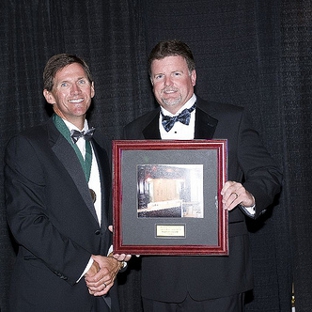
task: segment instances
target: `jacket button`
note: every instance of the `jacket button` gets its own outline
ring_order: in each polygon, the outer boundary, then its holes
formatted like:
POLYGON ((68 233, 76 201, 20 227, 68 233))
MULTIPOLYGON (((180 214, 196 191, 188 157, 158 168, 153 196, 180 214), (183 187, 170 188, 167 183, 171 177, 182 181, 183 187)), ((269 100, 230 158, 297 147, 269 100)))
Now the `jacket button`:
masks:
POLYGON ((100 235, 101 233, 101 232, 98 228, 95 232, 95 235, 100 235))

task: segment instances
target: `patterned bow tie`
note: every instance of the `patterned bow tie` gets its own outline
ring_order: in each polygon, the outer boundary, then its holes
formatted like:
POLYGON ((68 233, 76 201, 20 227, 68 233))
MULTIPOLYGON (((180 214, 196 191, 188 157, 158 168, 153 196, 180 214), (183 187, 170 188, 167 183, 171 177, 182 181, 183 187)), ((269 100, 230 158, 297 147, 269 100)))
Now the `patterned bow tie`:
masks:
POLYGON ((88 141, 91 140, 92 137, 94 133, 95 129, 96 128, 91 128, 85 132, 83 131, 81 132, 77 130, 71 130, 71 137, 73 141, 74 145, 80 139, 78 138, 84 137, 84 139, 88 141))
POLYGON ((178 121, 186 125, 189 125, 190 121, 191 113, 195 108, 195 103, 191 108, 187 109, 184 109, 179 115, 171 117, 164 115, 161 111, 162 117, 162 124, 166 132, 169 132, 177 121, 178 121))

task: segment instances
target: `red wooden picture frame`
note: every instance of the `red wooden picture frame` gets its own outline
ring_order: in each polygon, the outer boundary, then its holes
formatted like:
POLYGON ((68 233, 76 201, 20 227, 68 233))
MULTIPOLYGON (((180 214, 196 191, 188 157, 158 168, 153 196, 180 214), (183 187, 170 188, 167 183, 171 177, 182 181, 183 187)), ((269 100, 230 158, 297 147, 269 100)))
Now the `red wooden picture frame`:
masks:
POLYGON ((159 140, 114 140, 113 145, 113 223, 114 227, 113 238, 114 252, 137 255, 228 255, 228 212, 222 206, 221 190, 227 178, 227 140, 189 140, 185 141, 159 140))

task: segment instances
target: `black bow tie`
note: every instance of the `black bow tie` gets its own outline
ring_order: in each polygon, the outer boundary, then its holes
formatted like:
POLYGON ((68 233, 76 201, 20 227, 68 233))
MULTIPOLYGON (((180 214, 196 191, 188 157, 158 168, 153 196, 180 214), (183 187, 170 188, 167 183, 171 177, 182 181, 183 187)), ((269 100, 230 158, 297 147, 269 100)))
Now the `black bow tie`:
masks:
POLYGON ((91 128, 85 132, 83 131, 81 132, 77 130, 71 130, 71 137, 73 141, 74 145, 80 139, 78 138, 84 137, 84 139, 88 141, 91 140, 92 137, 94 133, 95 129, 96 128, 91 128))
POLYGON ((171 117, 164 115, 161 111, 162 117, 162 124, 167 133, 168 132, 169 132, 177 121, 178 121, 186 125, 189 125, 190 121, 191 113, 195 108, 195 103, 191 108, 187 109, 184 109, 179 115, 171 117))

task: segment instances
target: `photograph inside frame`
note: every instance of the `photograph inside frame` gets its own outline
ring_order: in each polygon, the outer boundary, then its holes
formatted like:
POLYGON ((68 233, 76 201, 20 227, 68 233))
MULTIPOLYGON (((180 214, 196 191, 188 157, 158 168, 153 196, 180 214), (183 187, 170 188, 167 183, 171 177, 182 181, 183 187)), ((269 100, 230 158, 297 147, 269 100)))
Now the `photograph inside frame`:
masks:
POLYGON ((203 165, 197 164, 141 164, 137 166, 137 175, 138 179, 137 186, 137 218, 204 218, 203 191, 203 165))

